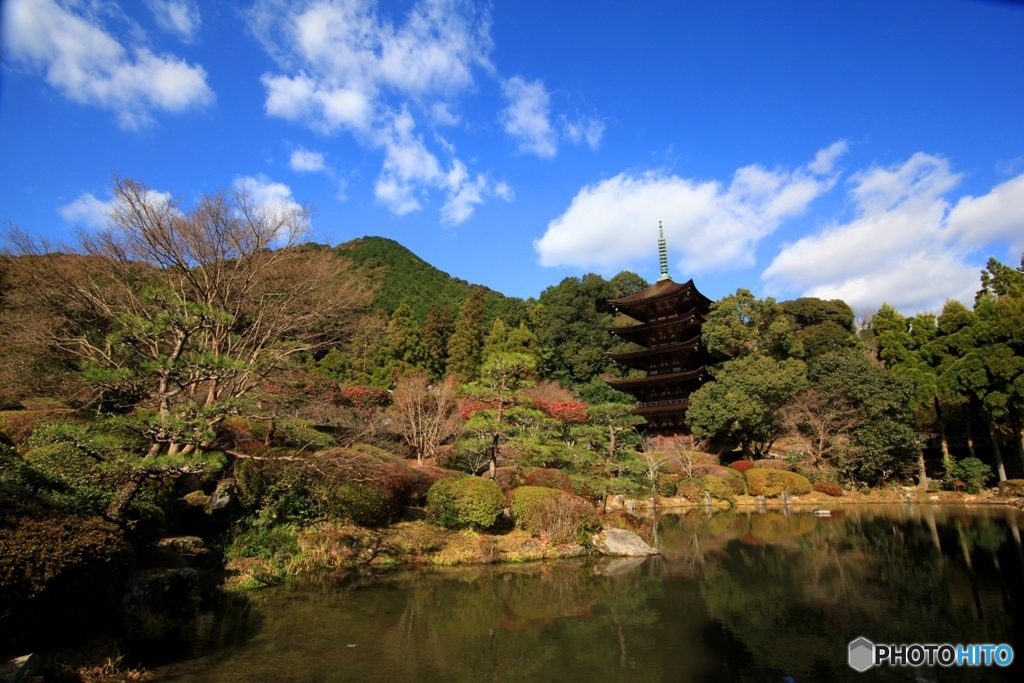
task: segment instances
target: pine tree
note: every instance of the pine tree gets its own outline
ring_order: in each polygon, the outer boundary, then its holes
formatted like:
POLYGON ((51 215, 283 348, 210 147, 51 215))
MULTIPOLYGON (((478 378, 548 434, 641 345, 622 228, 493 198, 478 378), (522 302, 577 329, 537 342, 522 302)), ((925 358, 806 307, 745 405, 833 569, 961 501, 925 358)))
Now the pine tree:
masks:
POLYGON ((399 375, 425 370, 429 359, 429 351, 421 336, 414 312, 408 305, 402 304, 393 313, 388 324, 388 329, 381 346, 376 353, 373 383, 379 386, 390 388, 399 375))
POLYGON ((484 298, 482 292, 476 291, 462 306, 454 331, 448 343, 448 373, 458 376, 462 381, 470 381, 477 376, 481 362, 484 337, 484 298))
POLYGON ((443 377, 446 371, 448 360, 448 343, 453 331, 454 323, 451 309, 446 306, 442 308, 431 306, 426 317, 422 330, 422 338, 429 351, 428 369, 432 378, 437 379, 443 377))
POLYGON ((502 319, 496 318, 484 345, 482 353, 482 361, 486 361, 493 354, 507 351, 508 331, 502 319))

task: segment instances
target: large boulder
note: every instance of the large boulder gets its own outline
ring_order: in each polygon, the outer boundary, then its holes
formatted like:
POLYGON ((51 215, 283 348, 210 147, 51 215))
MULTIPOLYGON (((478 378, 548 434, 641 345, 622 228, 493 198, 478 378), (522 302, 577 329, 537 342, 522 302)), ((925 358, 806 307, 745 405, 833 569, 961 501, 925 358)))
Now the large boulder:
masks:
POLYGON ((623 529, 608 528, 592 536, 592 546, 604 555, 626 557, 641 557, 661 554, 658 550, 647 544, 641 537, 634 533, 623 529))
POLYGON ((223 510, 232 510, 239 507, 239 490, 235 479, 231 478, 220 480, 205 507, 207 512, 215 512, 223 510))

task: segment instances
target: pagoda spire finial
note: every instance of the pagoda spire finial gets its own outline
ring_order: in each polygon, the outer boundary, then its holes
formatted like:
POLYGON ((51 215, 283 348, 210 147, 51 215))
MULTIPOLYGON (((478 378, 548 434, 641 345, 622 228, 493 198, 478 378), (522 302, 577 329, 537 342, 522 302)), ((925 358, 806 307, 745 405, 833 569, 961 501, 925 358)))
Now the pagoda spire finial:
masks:
POLYGON ((658 244, 659 248, 660 274, 658 281, 669 280, 668 268, 667 247, 664 235, 663 227, 661 221, 659 221, 659 237, 658 244))

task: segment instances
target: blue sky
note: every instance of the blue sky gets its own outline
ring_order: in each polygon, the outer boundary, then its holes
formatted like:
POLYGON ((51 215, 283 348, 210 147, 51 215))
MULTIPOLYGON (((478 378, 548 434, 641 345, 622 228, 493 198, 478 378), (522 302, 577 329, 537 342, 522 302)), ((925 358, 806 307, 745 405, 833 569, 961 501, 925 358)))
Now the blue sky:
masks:
POLYGON ((515 296, 533 296, 568 275, 633 269, 655 279, 657 222, 664 221, 674 279, 692 278, 715 299, 740 287, 785 298, 804 294, 845 299, 861 312, 888 300, 908 312, 935 308, 950 296, 970 300, 988 255, 1016 264, 1024 247, 1024 4, 965 0, 643 2, 368 2, 364 0, 197 2, 190 0, 4 0, 4 61, 0 108, 0 217, 49 238, 73 240, 77 229, 96 230, 110 201, 109 182, 116 173, 190 201, 203 192, 244 184, 262 201, 315 203, 312 239, 335 244, 364 235, 390 236, 448 273, 515 296))

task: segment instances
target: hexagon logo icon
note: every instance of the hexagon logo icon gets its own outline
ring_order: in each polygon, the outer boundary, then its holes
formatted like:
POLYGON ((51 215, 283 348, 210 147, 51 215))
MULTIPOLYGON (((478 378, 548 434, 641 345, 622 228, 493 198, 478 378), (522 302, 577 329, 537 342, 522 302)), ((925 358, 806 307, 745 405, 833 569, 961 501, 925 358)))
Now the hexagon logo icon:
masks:
POLYGON ((874 666, 874 644, 862 636, 849 643, 848 650, 848 662, 850 667, 859 672, 863 672, 874 666))

